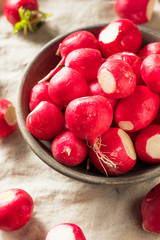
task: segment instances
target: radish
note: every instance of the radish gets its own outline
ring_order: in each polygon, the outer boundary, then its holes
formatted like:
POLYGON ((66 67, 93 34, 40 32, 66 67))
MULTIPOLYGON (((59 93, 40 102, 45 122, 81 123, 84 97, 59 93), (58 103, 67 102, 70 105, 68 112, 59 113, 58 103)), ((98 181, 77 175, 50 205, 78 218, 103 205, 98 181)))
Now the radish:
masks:
POLYGON ((116 13, 120 16, 120 17, 129 19, 136 24, 140 24, 145 23, 151 20, 153 12, 155 1, 156 0, 142 0, 138 2, 138 5, 135 1, 131 0, 116 0, 115 7, 114 5, 116 13))
POLYGON ((102 63, 102 57, 100 51, 96 49, 86 48, 80 48, 82 49, 78 49, 74 50, 67 55, 65 62, 65 66, 67 66, 79 72, 83 75, 87 82, 91 82, 92 81, 97 80, 97 74, 98 70, 102 63))
POLYGON ((68 131, 64 131, 55 137, 52 143, 52 148, 51 148, 53 156, 54 156, 56 160, 63 164, 67 166, 75 166, 83 162, 86 157, 88 152, 88 148, 86 142, 83 140, 76 137, 73 133, 73 132, 68 131))
POLYGON ((79 226, 75 224, 71 223, 62 223, 53 227, 48 233, 46 237, 46 240, 77 240, 86 240, 84 234, 79 226))
POLYGON ((63 40, 59 45, 57 52, 57 55, 61 55, 61 59, 57 66, 52 70, 42 79, 39 81, 42 82, 47 80, 50 78, 62 68, 65 63, 65 59, 68 54, 74 50, 82 48, 86 48, 99 49, 99 46, 98 41, 94 35, 88 31, 83 30, 81 31, 77 31, 70 34, 65 38, 63 40))
POLYGON ((136 86, 136 77, 130 65, 127 63, 121 60, 117 59, 107 59, 101 66, 99 70, 98 71, 98 76, 97 76, 100 86, 105 93, 107 95, 112 98, 116 98, 117 99, 126 97, 130 95, 134 90, 136 86))
POLYGON ((156 115, 158 111, 159 107, 159 96, 158 94, 153 92, 146 86, 136 86, 136 87, 133 93, 129 96, 125 98, 120 100, 117 105, 115 111, 115 120, 118 126, 122 129, 128 132, 132 132, 140 130, 146 127, 152 122, 156 115))
POLYGON ((14 189, 10 189, 2 192, 0 194, 0 230, 5 231, 13 231, 19 229, 24 226, 28 222, 32 215, 34 206, 33 200, 29 194, 25 191, 21 189, 15 188, 14 189))
POLYGON ((137 54, 142 61, 148 56, 152 54, 160 54, 160 42, 153 42, 151 43, 150 43, 144 46, 138 53, 139 54, 137 54))
POLYGON ((72 101, 67 105, 65 113, 65 117, 66 123, 70 131, 71 131, 78 137, 89 141, 92 146, 95 142, 97 137, 99 136, 109 128, 112 122, 113 116, 113 112, 112 107, 108 100, 105 98, 101 96, 97 95, 98 96, 90 96, 79 98, 76 99, 72 101))
POLYGON ((106 98, 107 98, 111 105, 113 109, 114 110, 117 103, 117 99, 113 98, 109 98, 104 92, 100 86, 98 82, 99 81, 95 81, 88 84, 88 90, 87 95, 90 96, 100 95, 106 98))
POLYGON ((80 73, 73 69, 68 67, 65 67, 62 69, 54 75, 51 79, 49 83, 48 92, 49 96, 55 103, 59 104, 66 105, 72 100, 76 98, 85 96, 87 93, 88 87, 85 79, 80 73))
POLYGON ((136 151, 140 159, 145 162, 150 163, 159 163, 160 161, 160 147, 159 149, 160 141, 160 125, 156 124, 152 124, 150 125, 144 129, 141 130, 136 139, 135 144, 136 151))
POLYGON ((155 92, 160 93, 160 80, 159 82, 160 76, 160 54, 154 54, 150 55, 143 60, 141 67, 141 75, 143 79, 146 84, 151 90, 155 92))
POLYGON ((50 140, 54 137, 62 130, 63 130, 64 124, 64 118, 62 113, 56 105, 48 102, 46 101, 41 101, 36 107, 27 117, 26 120, 26 126, 27 128, 33 136, 39 139, 44 140, 50 140))
POLYGON ((142 35, 140 31, 136 25, 134 23, 127 19, 122 19, 114 21, 101 30, 99 34, 98 39, 101 51, 103 56, 106 58, 111 55, 115 53, 126 51, 131 51, 129 52, 137 53, 139 50, 142 44, 142 35))
MULTIPOLYGON (((31 91, 29 105, 29 107, 31 111, 42 101, 47 101, 53 103, 53 101, 49 98, 48 91, 48 87, 49 83, 47 82, 41 82, 43 83, 39 83, 35 85, 34 86, 31 91)), ((62 105, 58 104, 55 104, 55 101, 54 103, 60 110, 62 109, 62 105)))
POLYGON ((141 75, 140 69, 142 62, 140 58, 135 54, 131 52, 118 52, 120 53, 116 53, 112 55, 108 58, 107 59, 108 62, 108 59, 118 59, 122 60, 127 63, 131 66, 133 71, 136 76, 136 81, 138 85, 144 84, 143 83, 143 81, 141 75))
POLYGON ((142 225, 143 229, 148 232, 156 234, 160 234, 160 184, 157 184, 149 191, 143 199, 142 201, 141 208, 141 212, 143 220, 142 225))
POLYGON ((40 21, 44 22, 44 21, 47 17, 52 16, 51 14, 47 14, 42 12, 38 10, 39 8, 37 0, 5 0, 4 5, 4 14, 6 18, 14 27, 14 33, 18 33, 22 28, 24 30, 24 34, 27 34, 27 30, 33 32, 38 28, 38 24, 37 27, 35 24, 39 23, 40 21))
POLYGON ((17 126, 17 121, 15 109, 13 105, 10 101, 6 99, 0 98, 0 138, 3 138, 9 135, 16 129, 18 125, 17 126))
POLYGON ((100 172, 105 173, 108 175, 114 175, 114 176, 123 174, 131 170, 135 164, 136 162, 136 155, 134 147, 132 142, 129 136, 126 132, 121 129, 117 128, 110 128, 98 138, 99 152, 95 152, 95 150, 91 148, 89 151, 89 159, 91 162, 100 172))

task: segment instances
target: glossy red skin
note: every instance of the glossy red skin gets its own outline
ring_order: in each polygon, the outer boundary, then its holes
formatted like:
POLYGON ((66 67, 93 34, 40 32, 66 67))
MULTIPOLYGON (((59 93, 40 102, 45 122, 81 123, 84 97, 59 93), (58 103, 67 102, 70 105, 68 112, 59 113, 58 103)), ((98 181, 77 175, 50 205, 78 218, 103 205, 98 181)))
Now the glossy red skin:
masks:
POLYGON ((119 59, 129 64, 132 68, 132 69, 134 72, 136 76, 136 79, 137 85, 142 85, 143 83, 142 77, 141 76, 140 69, 142 62, 140 58, 135 54, 131 52, 121 52, 114 54, 109 57, 106 61, 109 59, 119 59))
POLYGON ((107 98, 107 99, 110 103, 114 111, 116 105, 118 101, 117 99, 113 98, 109 98, 104 92, 100 86, 98 82, 99 81, 95 81, 88 84, 88 90, 87 95, 90 96, 100 95, 106 98, 107 98))
MULTIPOLYGON (((46 237, 46 240, 57 240, 57 236, 55 235, 54 234, 54 230, 58 229, 59 227, 64 226, 67 228, 70 228, 73 232, 75 239, 76 240, 86 240, 85 236, 84 235, 84 234, 79 226, 75 224, 71 223, 61 223, 63 224, 59 224, 53 227, 48 233, 46 237)), ((65 234, 64 230, 62 234, 65 234)))
POLYGON ((4 191, 0 193, 0 230, 5 231, 13 231, 19 229, 25 225, 29 220, 33 212, 34 204, 32 199, 30 195, 25 191, 21 189, 15 189, 17 188, 13 189, 12 189, 4 191), (2 194, 6 193, 7 195, 7 192, 11 192, 12 194, 13 195, 11 199, 7 201, 7 198, 4 200, 1 199, 2 194))
POLYGON ((147 6, 150 0, 142 0, 137 4, 135 1, 131 0, 116 0, 115 7, 114 5, 115 10, 117 13, 121 18, 125 18, 129 19, 136 24, 140 24, 148 22, 149 20, 147 16, 147 6))
POLYGON ((102 63, 103 62, 102 57, 100 51, 96 49, 86 48, 80 48, 82 49, 77 49, 73 51, 68 54, 65 60, 65 65, 69 67, 74 69, 79 72, 83 75, 87 82, 91 82, 92 81, 97 80, 97 74, 98 70, 102 63))
POLYGON ((142 226, 145 231, 157 234, 160 234, 160 184, 158 184, 155 186, 147 193, 142 202, 141 209, 142 217, 143 219, 142 226))
POLYGON ((83 140, 76 137, 72 132, 68 131, 64 131, 55 137, 52 143, 52 148, 51 148, 53 156, 57 159, 56 160, 63 164, 67 166, 75 166, 83 162, 86 157, 88 152, 88 148, 86 142, 83 140))
MULTIPOLYGON (((31 91, 29 105, 30 110, 33 111, 34 108, 42 101, 47 101, 55 104, 55 102, 54 102, 49 98, 48 91, 48 87, 49 83, 47 82, 43 82, 36 84, 32 89, 31 91)), ((56 105, 60 110, 62 109, 62 105, 56 104, 56 105)))
POLYGON ((89 150, 89 159, 91 162, 101 173, 111 175, 116 176, 121 175, 131 170, 135 164, 136 163, 136 159, 131 159, 126 152, 122 141, 118 133, 119 128, 109 128, 100 138, 101 145, 99 149, 101 153, 109 158, 112 162, 112 163, 116 164, 116 167, 112 167, 105 163, 100 162, 95 152, 96 151, 91 148, 89 150), (102 165, 102 163, 103 164, 103 168, 102 165))
POLYGON ((0 98, 0 138, 2 138, 6 137, 12 133, 17 127, 18 126, 17 122, 13 125, 8 125, 8 124, 5 119, 4 116, 5 116, 5 112, 10 105, 14 106, 13 105, 10 101, 9 101, 6 99, 4 99, 0 98))
POLYGON ((88 89, 86 81, 84 77, 78 72, 73 69, 68 67, 65 67, 63 68, 50 79, 48 90, 49 96, 55 103, 59 104, 66 105, 72 100, 76 98, 82 97, 86 95, 88 89))
POLYGON ((160 80, 159 82, 160 76, 160 54, 153 54, 151 55, 150 55, 143 60, 141 67, 141 75, 145 83, 151 90, 155 92, 160 93, 160 80))
POLYGON ((78 137, 87 140, 89 140, 91 145, 94 144, 95 139, 109 128, 112 122, 113 116, 113 112, 112 107, 108 100, 105 98, 101 96, 97 95, 98 96, 90 96, 79 98, 76 99, 70 102, 67 107, 65 113, 65 117, 66 123, 70 131, 74 131, 72 132, 78 137))
POLYGON ((88 31, 81 30, 83 31, 77 31, 72 33, 65 38, 59 46, 58 51, 57 51, 60 55, 61 53, 61 57, 65 57, 71 52, 76 49, 83 48, 88 48, 99 49, 99 46, 98 41, 94 35, 88 31))
POLYGON ((27 117, 26 120, 26 126, 27 128, 33 136, 39 139, 44 140, 50 140, 58 134, 64 127, 64 118, 62 113, 56 105, 48 102, 46 101, 41 101, 37 106, 27 117))
POLYGON ((142 44, 142 35, 140 31, 136 25, 134 23, 127 19, 119 19, 121 20, 117 20, 109 24, 109 25, 102 29, 98 37, 99 45, 100 45, 100 49, 102 53, 103 57, 107 58, 107 57, 119 52, 128 51, 135 53, 137 53, 139 50, 142 44), (115 40, 112 41, 108 43, 104 43, 101 39, 100 41, 100 36, 102 32, 107 30, 108 26, 113 23, 117 23, 118 24, 119 32, 115 40))
POLYGON ((13 25, 15 25, 18 21, 19 23, 20 19, 19 15, 18 10, 21 6, 25 9, 32 10, 38 10, 38 4, 37 0, 5 0, 4 5, 4 14, 9 22, 13 25))
POLYGON ((97 75, 98 81, 99 83, 106 95, 111 98, 115 98, 118 99, 126 97, 130 95, 134 90, 136 86, 136 77, 130 65, 127 63, 119 59, 110 59, 108 58, 101 66, 98 71, 98 77, 97 75), (104 68, 105 69, 111 73, 115 79, 116 85, 114 92, 110 93, 105 92, 105 91, 103 88, 103 86, 101 86, 100 79, 101 71, 102 73, 104 68), (118 72, 117 70, 118 68, 118 72))
POLYGON ((148 139, 157 134, 160 134, 160 125, 152 124, 141 130, 137 137, 136 136, 135 145, 136 151, 140 159, 145 162, 150 163, 158 163, 160 162, 160 158, 153 158, 147 154, 146 150, 146 146, 148 139))
POLYGON ((115 112, 115 120, 118 126, 120 121, 130 121, 134 126, 132 130, 125 130, 128 132, 132 132, 140 130, 146 127, 152 122, 156 115, 158 111, 159 107, 159 96, 158 94, 153 92, 146 86, 136 86, 135 91, 129 96, 123 99, 120 99, 116 107, 115 112))
POLYGON ((148 56, 152 54, 160 54, 160 42, 152 42, 154 43, 150 43, 144 46, 137 54, 142 61, 148 56))

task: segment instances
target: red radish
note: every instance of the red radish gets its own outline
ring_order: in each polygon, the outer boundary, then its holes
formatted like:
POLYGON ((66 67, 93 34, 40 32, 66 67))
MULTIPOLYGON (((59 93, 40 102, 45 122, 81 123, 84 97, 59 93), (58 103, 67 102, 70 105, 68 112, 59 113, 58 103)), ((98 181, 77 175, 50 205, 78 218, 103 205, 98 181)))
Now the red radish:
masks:
POLYGON ((106 98, 107 98, 111 105, 113 109, 113 111, 117 103, 117 99, 113 98, 109 98, 104 92, 100 86, 98 82, 99 81, 95 81, 88 84, 88 91, 87 95, 90 96, 100 95, 106 98))
POLYGON ((152 124, 150 125, 144 129, 141 130, 136 139, 135 144, 136 151, 140 159, 145 162, 150 163, 159 163, 160 161, 160 147, 159 149, 160 141, 160 125, 156 124, 152 124))
POLYGON ((129 52, 137 53, 139 50, 141 46, 142 42, 142 35, 140 31, 136 25, 134 23, 127 19, 121 19, 115 21, 111 23, 101 30, 100 35, 99 33, 98 39, 101 51, 103 56, 107 58, 109 56, 115 53, 126 51, 131 51, 129 52))
POLYGON ((142 61, 148 56, 152 54, 160 54, 160 42, 152 42, 154 43, 150 43, 144 46, 138 53, 139 54, 137 54, 142 61))
POLYGON ((42 140, 49 140, 56 136, 62 129, 63 131, 64 123, 64 118, 62 113, 56 105, 48 102, 46 101, 41 101, 36 107, 27 117, 26 120, 26 125, 28 129, 34 137, 35 137, 42 140))
POLYGON ((52 77, 52 76, 62 68, 65 63, 65 59, 68 54, 74 50, 82 48, 86 48, 99 49, 99 46, 98 41, 94 35, 88 31, 83 30, 81 31, 77 31, 70 34, 65 38, 63 40, 59 45, 57 52, 57 55, 61 55, 61 60, 56 67, 52 70, 42 79, 39 81, 45 81, 52 77))
MULTIPOLYGON (((34 86, 31 91, 29 105, 29 107, 31 111, 42 101, 47 101, 53 103, 53 101, 49 98, 48 91, 48 87, 49 83, 47 82, 41 82, 43 83, 39 83, 35 85, 34 86)), ((60 110, 62 109, 62 105, 60 105, 56 104, 56 105, 60 110)), ((55 105, 55 102, 54 103, 55 105)))
POLYGON ((67 166, 75 166, 83 162, 86 157, 88 152, 88 148, 86 142, 83 140, 76 137, 73 133, 73 132, 68 131, 64 131, 55 137, 52 143, 52 153, 56 160, 63 164, 67 166))
POLYGON ((122 60, 127 63, 132 67, 132 69, 136 76, 136 81, 138 85, 144 84, 143 83, 143 81, 141 76, 140 69, 142 62, 140 58, 135 54, 131 52, 118 52, 120 53, 116 53, 112 55, 108 58, 107 59, 108 62, 108 59, 118 59, 122 60))
POLYGON ((117 105, 115 111, 115 120, 117 124, 120 128, 129 132, 132 132, 140 130, 146 127, 152 122, 156 115, 158 111, 159 107, 159 96, 158 94, 153 92, 146 86, 137 86, 134 92, 129 96, 120 100, 117 105))
POLYGON ((140 24, 145 23, 151 20, 153 12, 155 1, 156 0, 142 0, 138 2, 138 5, 135 1, 131 0, 116 0, 115 6, 115 10, 116 12, 120 17, 129 19, 136 24, 140 24))
POLYGON ((46 240, 77 240, 86 240, 84 234, 79 226, 75 224, 71 223, 63 223, 55 226, 49 231, 46 237, 46 240))
POLYGON ((89 158, 91 162, 100 172, 105 173, 108 175, 114 175, 114 176, 123 174, 131 170, 135 164, 136 162, 136 155, 134 147, 132 142, 129 136, 126 132, 121 129, 117 128, 110 128, 98 138, 98 142, 99 152, 95 152, 95 150, 90 148, 89 153, 89 158))
POLYGON ((141 206, 141 212, 143 220, 142 225, 143 229, 148 232, 156 234, 160 234, 160 184, 157 184, 149 191, 143 199, 141 206))
POLYGON ((107 95, 112 98, 117 98, 117 99, 126 97, 130 95, 134 90, 136 86, 136 77, 130 65, 127 63, 121 60, 117 59, 107 59, 101 66, 98 72, 98 76, 97 76, 100 86, 105 93, 107 95))
POLYGON ((77 49, 69 53, 66 58, 65 62, 65 66, 72 68, 81 73, 87 81, 87 82, 91 82, 92 81, 97 80, 97 74, 98 70, 102 63, 103 62, 102 57, 100 51, 96 49, 86 48, 80 48, 82 49, 77 49))
POLYGON ((68 67, 65 67, 62 69, 51 78, 48 89, 49 96, 55 103, 59 104, 66 105, 72 100, 76 98, 82 97, 86 95, 87 93, 88 88, 87 85, 85 78, 78 72, 73 69, 68 67))
POLYGON ((151 55, 150 55, 143 60, 141 67, 141 75, 144 81, 149 88, 153 91, 160 93, 160 80, 159 82, 160 76, 160 54, 153 54, 151 55))
POLYGON ((47 17, 51 16, 51 14, 47 14, 42 12, 38 10, 39 8, 37 0, 5 0, 4 5, 4 14, 7 19, 14 27, 14 33, 18 33, 22 28, 24 30, 24 34, 27 34, 27 30, 29 30, 32 32, 33 32, 37 29, 35 23, 37 23, 41 21, 44 21, 47 17))
POLYGON ((108 100, 105 98, 101 96, 97 95, 98 96, 90 96, 79 98, 76 99, 70 102, 66 108, 65 115, 66 123, 70 131, 73 131, 74 135, 78 137, 89 141, 91 145, 94 145, 96 138, 99 136, 109 128, 112 122, 113 116, 113 112, 112 107, 108 100))
POLYGON ((0 230, 5 231, 13 231, 19 229, 25 225, 29 220, 33 212, 34 204, 32 199, 30 195, 25 191, 21 189, 15 188, 14 189, 10 189, 2 192, 0 194, 0 230))
POLYGON ((18 125, 17 126, 17 121, 15 109, 12 103, 6 99, 0 98, 0 138, 3 138, 9 135, 16 129, 18 125))

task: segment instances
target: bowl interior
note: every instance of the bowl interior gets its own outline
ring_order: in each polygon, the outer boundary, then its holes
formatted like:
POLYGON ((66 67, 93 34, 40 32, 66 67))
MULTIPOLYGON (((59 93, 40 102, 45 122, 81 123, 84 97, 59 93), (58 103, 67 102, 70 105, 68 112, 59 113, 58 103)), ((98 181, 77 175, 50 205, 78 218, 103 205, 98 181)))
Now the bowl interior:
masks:
MULTIPOLYGON (((133 183, 139 183, 151 178, 156 177, 160 175, 160 164, 152 165, 146 164, 138 160, 135 167, 129 172, 123 175, 115 177, 109 176, 105 176, 100 173, 91 165, 87 171, 87 160, 78 166, 74 167, 68 167, 61 164, 54 159, 50 150, 51 146, 51 142, 47 141, 41 141, 33 137, 27 129, 25 124, 25 120, 29 112, 29 99, 31 90, 34 85, 41 79, 52 69, 57 65, 60 60, 56 53, 58 46, 61 42, 69 33, 64 35, 63 35, 56 38, 51 41, 42 48, 40 52, 33 60, 29 65, 26 70, 23 78, 18 90, 17 109, 17 117, 20 130, 24 138, 28 144, 38 157, 52 168, 57 171, 69 177, 82 181, 89 183, 99 184, 114 185, 125 185, 133 183)), ((146 45, 147 43, 160 41, 160 35, 157 33, 148 29, 139 26, 143 37, 143 45, 146 45)), ((86 30, 91 32, 97 37, 100 31, 106 24, 103 24, 75 30, 86 30)))

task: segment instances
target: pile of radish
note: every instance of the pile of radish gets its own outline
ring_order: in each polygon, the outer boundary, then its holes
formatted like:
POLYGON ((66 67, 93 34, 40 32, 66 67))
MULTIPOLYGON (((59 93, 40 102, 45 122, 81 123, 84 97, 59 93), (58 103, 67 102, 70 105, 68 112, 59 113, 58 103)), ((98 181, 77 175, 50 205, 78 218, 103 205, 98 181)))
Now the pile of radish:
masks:
POLYGON ((138 161, 143 161, 151 164, 160 162, 160 151, 158 146, 160 143, 160 120, 159 100, 160 86, 159 82, 160 70, 160 43, 154 42, 142 47, 142 35, 139 29, 134 23, 127 19, 121 19, 113 22, 101 29, 97 38, 93 34, 88 31, 77 31, 67 36, 60 44, 57 53, 61 58, 59 64, 52 70, 32 88, 29 102, 30 112, 27 117, 26 122, 26 126, 33 136, 41 140, 47 140, 52 142, 51 150, 54 158, 62 164, 69 166, 75 166, 88 159, 91 164, 103 174, 107 175, 116 176, 124 174, 131 170, 138 161))

